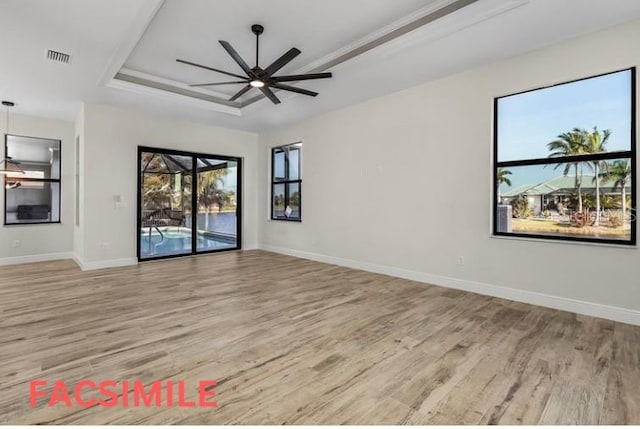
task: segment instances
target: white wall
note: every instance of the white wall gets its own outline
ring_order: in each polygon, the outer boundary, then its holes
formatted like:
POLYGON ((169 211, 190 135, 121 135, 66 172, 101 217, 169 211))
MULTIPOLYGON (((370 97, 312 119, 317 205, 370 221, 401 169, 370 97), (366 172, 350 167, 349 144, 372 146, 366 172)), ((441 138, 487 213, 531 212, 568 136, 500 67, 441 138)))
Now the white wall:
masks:
MULTIPOLYGON (((74 126, 72 122, 14 114, 10 112, 10 134, 51 139, 58 139, 62 141, 61 209, 61 224, 23 225, 0 226, 0 265, 24 262, 35 260, 70 256, 73 246, 73 146, 74 126), (19 240, 21 247, 14 247, 14 240, 19 240)), ((0 121, 2 133, 2 139, 0 151, 1 159, 4 159, 4 133, 6 133, 6 115, 2 113, 0 121)), ((0 218, 3 218, 4 208, 4 198, 0 195, 0 218)))
MULTIPOLYGON (((639 251, 635 248, 620 248, 591 245, 490 238, 492 134, 492 103, 494 97, 640 64, 640 21, 436 81, 260 135, 259 231, 261 243, 266 248, 440 283, 559 307, 579 309, 582 301, 640 311, 640 297, 637 286, 640 275, 639 251), (269 147, 303 140, 303 223, 269 221, 269 147), (547 304, 544 294, 567 299, 553 299, 547 304), (460 256, 464 258, 464 265, 455 264, 460 256)), ((625 318, 606 314, 607 308, 600 306, 601 316, 625 318)))
POLYGON ((83 237, 83 253, 81 263, 87 268, 135 263, 136 251, 136 220, 137 146, 147 146, 192 151, 201 153, 243 157, 243 248, 255 248, 257 244, 257 168, 257 134, 169 119, 102 105, 84 104, 84 138, 82 142, 85 173, 82 190, 84 221, 81 226, 83 237), (121 194, 124 207, 116 208, 115 197, 121 194))
POLYGON ((137 145, 243 157, 243 248, 258 246, 426 281, 622 319, 620 309, 632 310, 628 320, 640 323, 640 297, 636 286, 640 271, 638 249, 567 243, 490 238, 492 110, 493 97, 640 64, 640 21, 416 87, 260 135, 153 116, 134 111, 87 103, 78 115, 75 125, 62 121, 12 115, 11 133, 62 140, 62 224, 0 227, 0 263, 17 262, 39 255, 63 255, 72 251, 86 268, 135 263, 135 249, 137 145), (269 221, 269 147, 303 140, 303 223, 269 221), (81 226, 74 231, 74 136, 81 140, 81 226), (116 208, 115 195, 121 195, 124 207, 116 208), (13 248, 14 239, 21 242, 20 248, 13 248), (464 264, 455 263, 463 256, 464 264))

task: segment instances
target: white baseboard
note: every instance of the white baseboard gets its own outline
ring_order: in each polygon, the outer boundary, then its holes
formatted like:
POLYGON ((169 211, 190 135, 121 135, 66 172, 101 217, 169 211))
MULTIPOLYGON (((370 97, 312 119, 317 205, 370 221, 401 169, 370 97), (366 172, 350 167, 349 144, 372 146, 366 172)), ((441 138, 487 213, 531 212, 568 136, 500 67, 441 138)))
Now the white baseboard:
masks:
POLYGON ((16 257, 0 258, 0 266, 15 265, 29 263, 52 261, 58 260, 71 259, 73 258, 73 252, 60 252, 58 253, 53 253, 37 255, 18 256, 16 257))
POLYGON ((273 252, 315 261, 372 272, 439 286, 471 292, 479 294, 576 313, 610 320, 640 326, 640 311, 611 306, 523 290, 437 275, 375 264, 303 251, 266 245, 259 245, 260 249, 273 252))
POLYGON ((87 271, 100 269, 121 267, 128 266, 137 265, 138 263, 137 258, 126 258, 110 260, 95 261, 91 262, 86 262, 79 257, 80 256, 74 254, 73 257, 74 261, 78 264, 82 271, 87 271))
POLYGON ((60 252, 47 254, 22 256, 5 258, 0 258, 0 266, 15 265, 28 263, 45 262, 50 261, 71 259, 84 271, 106 268, 110 268, 135 265, 139 262, 134 258, 128 258, 91 262, 85 262, 75 252, 60 252))

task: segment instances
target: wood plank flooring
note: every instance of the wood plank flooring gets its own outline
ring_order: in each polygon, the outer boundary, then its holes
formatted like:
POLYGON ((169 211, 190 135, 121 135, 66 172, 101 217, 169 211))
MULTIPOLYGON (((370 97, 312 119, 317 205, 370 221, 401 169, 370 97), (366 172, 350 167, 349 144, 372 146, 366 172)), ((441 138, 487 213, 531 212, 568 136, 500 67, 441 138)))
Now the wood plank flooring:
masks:
POLYGON ((133 267, 83 272, 70 260, 0 268, 0 423, 137 424, 262 424, 491 424, 640 423, 640 328, 572 314, 259 251, 247 251, 148 263, 133 267), (216 408, 124 408, 47 406, 43 401, 34 409, 29 406, 29 381, 34 379, 63 380, 69 385, 80 380, 185 380, 192 400, 199 380, 217 379, 216 408))

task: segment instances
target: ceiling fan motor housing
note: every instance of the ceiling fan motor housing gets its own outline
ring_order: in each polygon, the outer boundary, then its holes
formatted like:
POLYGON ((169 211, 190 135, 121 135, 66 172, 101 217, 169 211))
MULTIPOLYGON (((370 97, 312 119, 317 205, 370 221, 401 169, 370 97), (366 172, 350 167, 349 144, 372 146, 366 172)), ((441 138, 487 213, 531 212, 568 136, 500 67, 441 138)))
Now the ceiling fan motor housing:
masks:
POLYGON ((264 32, 264 28, 263 26, 258 24, 255 24, 251 26, 251 29, 254 34, 258 36, 262 34, 264 32))

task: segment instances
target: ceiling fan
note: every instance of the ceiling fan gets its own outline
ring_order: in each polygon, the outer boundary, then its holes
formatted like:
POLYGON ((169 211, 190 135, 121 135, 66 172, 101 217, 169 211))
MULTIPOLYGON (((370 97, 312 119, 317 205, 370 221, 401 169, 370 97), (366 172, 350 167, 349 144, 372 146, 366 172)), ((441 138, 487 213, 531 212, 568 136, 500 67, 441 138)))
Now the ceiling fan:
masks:
POLYGON ((256 65, 252 68, 244 61, 233 47, 226 41, 220 40, 219 42, 244 72, 247 76, 243 76, 192 62, 179 59, 175 61, 241 79, 236 81, 193 84, 190 87, 199 87, 225 85, 245 84, 246 85, 228 100, 233 102, 253 88, 258 89, 276 105, 281 102, 270 88, 274 88, 315 97, 319 93, 289 85, 283 82, 293 82, 307 80, 329 78, 333 77, 331 72, 280 76, 273 75, 302 52, 296 48, 292 48, 275 61, 271 65, 264 69, 259 66, 259 37, 264 31, 264 26, 256 24, 251 27, 252 32, 256 35, 256 65))

